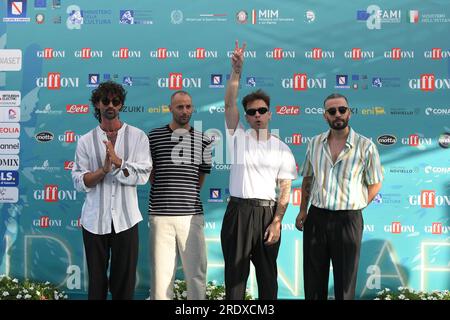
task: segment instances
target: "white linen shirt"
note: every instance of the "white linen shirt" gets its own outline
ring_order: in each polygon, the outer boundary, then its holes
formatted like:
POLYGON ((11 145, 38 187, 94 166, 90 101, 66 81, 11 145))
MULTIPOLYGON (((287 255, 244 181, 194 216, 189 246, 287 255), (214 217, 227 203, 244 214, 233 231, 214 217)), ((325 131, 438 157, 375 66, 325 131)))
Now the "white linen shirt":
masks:
POLYGON ((114 149, 117 156, 123 160, 121 168, 114 168, 98 184, 91 188, 87 187, 84 183, 84 175, 103 167, 106 153, 106 148, 103 142, 107 140, 106 133, 98 126, 83 136, 78 140, 72 174, 75 189, 80 192, 86 192, 86 198, 82 208, 81 217, 81 225, 89 232, 100 235, 112 233, 111 222, 116 233, 127 230, 142 220, 142 215, 138 206, 137 185, 143 185, 147 183, 151 172, 152 162, 150 154, 148 137, 142 130, 124 123, 118 132, 117 138, 114 149), (128 169, 129 177, 125 176, 122 169, 128 169))

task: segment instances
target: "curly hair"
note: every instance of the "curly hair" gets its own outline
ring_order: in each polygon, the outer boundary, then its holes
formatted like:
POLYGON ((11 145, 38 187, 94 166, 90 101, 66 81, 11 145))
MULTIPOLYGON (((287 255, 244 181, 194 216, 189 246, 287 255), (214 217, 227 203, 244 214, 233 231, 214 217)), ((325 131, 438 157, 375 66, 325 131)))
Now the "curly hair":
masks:
POLYGON ((92 92, 90 100, 94 108, 94 115, 97 120, 101 123, 101 116, 100 111, 96 107, 100 100, 105 97, 112 96, 119 98, 121 102, 122 108, 118 111, 122 110, 126 98, 127 93, 123 86, 115 82, 111 81, 107 81, 102 83, 95 89, 92 92))

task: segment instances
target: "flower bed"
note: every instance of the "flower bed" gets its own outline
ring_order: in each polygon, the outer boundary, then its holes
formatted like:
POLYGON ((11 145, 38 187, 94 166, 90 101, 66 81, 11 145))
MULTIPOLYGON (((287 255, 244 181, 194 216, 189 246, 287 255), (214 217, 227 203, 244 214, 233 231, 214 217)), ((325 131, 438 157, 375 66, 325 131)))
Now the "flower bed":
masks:
POLYGON ((48 282, 43 283, 39 282, 35 282, 27 279, 22 282, 14 278, 14 279, 4 275, 0 275, 0 300, 65 300, 69 298, 65 293, 60 291, 53 285, 48 282))

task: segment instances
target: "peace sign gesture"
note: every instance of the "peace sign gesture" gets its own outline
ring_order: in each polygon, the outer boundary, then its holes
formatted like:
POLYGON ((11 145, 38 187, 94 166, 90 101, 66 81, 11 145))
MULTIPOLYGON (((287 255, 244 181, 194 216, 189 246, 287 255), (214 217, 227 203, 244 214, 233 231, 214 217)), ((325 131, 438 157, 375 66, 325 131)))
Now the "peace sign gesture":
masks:
POLYGON ((235 73, 240 74, 243 66, 244 54, 246 47, 246 43, 244 42, 241 49, 239 46, 238 40, 236 40, 235 43, 235 48, 232 57, 232 67, 235 73))

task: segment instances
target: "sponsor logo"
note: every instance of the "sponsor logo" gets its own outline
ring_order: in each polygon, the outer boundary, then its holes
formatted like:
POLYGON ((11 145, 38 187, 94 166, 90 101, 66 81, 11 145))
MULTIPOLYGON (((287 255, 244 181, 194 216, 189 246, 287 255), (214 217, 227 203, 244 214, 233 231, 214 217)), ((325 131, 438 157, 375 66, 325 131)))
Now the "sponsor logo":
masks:
POLYGON ((20 158, 16 155, 7 155, 1 154, 0 157, 0 170, 19 170, 20 158))
POLYGON ((210 188, 210 193, 209 197, 208 202, 223 202, 221 191, 221 189, 219 188, 210 188))
POLYGON ((20 115, 21 115, 19 107, 0 107, 0 122, 19 122, 20 120, 20 115))
POLYGON ((119 48, 121 49, 112 52, 112 57, 115 58, 125 59, 134 58, 140 58, 141 56, 141 52, 138 50, 129 50, 129 48, 119 48))
POLYGON ((58 90, 62 88, 69 88, 78 87, 79 85, 79 78, 75 77, 61 77, 61 74, 58 72, 49 72, 47 76, 48 77, 40 77, 36 79, 36 86, 42 88, 40 87, 45 87, 49 89, 50 90, 58 90))
POLYGON ((18 171, 0 171, 0 187, 14 187, 18 186, 19 182, 19 176, 18 171))
POLYGON ((0 71, 20 71, 22 67, 22 51, 18 49, 0 49, 0 71))
POLYGON ((276 113, 280 115, 299 115, 300 113, 300 106, 276 106, 276 113))
POLYGON ((89 105, 85 104, 70 104, 66 105, 66 112, 70 114, 85 114, 89 113, 89 105))
MULTIPOLYGON (((244 58, 249 59, 249 58, 253 59, 257 57, 257 53, 256 51, 246 50, 244 53, 244 58)), ((233 56, 233 52, 235 51, 227 51, 227 57, 230 58, 233 56)))
POLYGON ((27 1, 25 0, 8 0, 7 3, 7 17, 3 18, 3 22, 16 22, 20 23, 25 22, 29 22, 30 20, 31 19, 27 17, 27 1))
POLYGON ((409 195, 409 202, 410 204, 415 206, 419 205, 423 208, 434 208, 437 206, 450 206, 450 196, 444 195, 436 195, 436 191, 434 190, 422 190, 420 195, 409 195))
POLYGON ((246 24, 248 20, 248 14, 245 10, 241 10, 236 13, 236 21, 241 24, 246 24))
POLYGON ((210 114, 217 113, 224 113, 225 111, 225 107, 224 105, 216 106, 215 107, 214 105, 209 107, 209 112, 210 114))
POLYGON ((310 51, 305 51, 305 57, 309 59, 317 60, 328 59, 334 59, 335 57, 335 52, 333 51, 324 50, 321 48, 314 48, 310 51))
POLYGON ((224 88, 223 77, 223 75, 221 74, 211 74, 211 79, 210 83, 209 88, 224 88))
POLYGON ((282 79, 281 83, 283 88, 291 88, 295 91, 304 91, 308 89, 322 89, 326 88, 326 79, 322 78, 308 78, 307 74, 303 73, 295 73, 292 78, 282 79))
POLYGON ((68 130, 70 131, 65 131, 64 135, 59 135, 58 138, 59 141, 69 143, 73 143, 78 140, 81 136, 82 135, 76 135, 74 131, 72 131, 68 130))
POLYGON ((448 108, 436 108, 428 107, 425 109, 425 113, 428 117, 429 115, 446 116, 450 116, 450 107, 448 108))
POLYGON ((0 91, 0 107, 19 107, 21 103, 21 95, 20 91, 0 91))
POLYGON ((168 88, 171 90, 180 90, 184 88, 201 88, 201 78, 185 78, 182 73, 170 73, 168 78, 159 78, 158 81, 158 87, 164 88, 168 88))
POLYGON ((50 219, 49 216, 42 216, 38 219, 34 219, 33 222, 33 226, 41 227, 42 228, 57 227, 61 227, 62 225, 62 220, 60 219, 50 219))
POLYGON ((60 201, 71 200, 71 201, 76 200, 76 191, 74 190, 60 190, 58 186, 59 185, 45 185, 43 190, 34 190, 33 195, 35 200, 41 200, 47 202, 56 202, 60 201))
POLYGON ((424 52, 424 57, 428 59, 436 60, 440 60, 449 58, 450 56, 450 50, 444 50, 441 48, 432 48, 431 50, 425 51, 424 52))
POLYGON ((40 50, 36 52, 37 57, 49 60, 55 58, 65 58, 65 51, 63 50, 55 50, 52 48, 45 48, 42 50, 40 50))
POLYGON ((54 134, 48 131, 44 131, 39 133, 38 132, 35 136, 35 139, 40 142, 48 142, 53 140, 54 138, 54 134))
POLYGON ((277 60, 288 59, 295 59, 296 55, 296 54, 295 50, 285 50, 282 48, 275 48, 271 51, 266 51, 265 54, 266 58, 277 60))
POLYGON ((394 234, 409 233, 414 233, 415 231, 415 226, 413 225, 402 225, 401 222, 395 221, 396 222, 392 222, 391 225, 386 225, 384 226, 384 230, 385 232, 389 232, 394 234))
POLYGON ((64 164, 64 170, 72 170, 72 169, 74 165, 74 161, 65 161, 64 164))
POLYGON ((302 198, 301 188, 293 188, 292 193, 292 204, 295 206, 300 206, 301 204, 301 196, 302 198))
POLYGON ((152 51, 150 51, 150 57, 153 58, 164 60, 164 59, 175 58, 179 58, 179 51, 177 50, 169 50, 166 48, 157 48, 156 50, 152 51))
POLYGON ((98 58, 103 58, 103 51, 101 50, 92 50, 91 48, 87 47, 80 50, 78 50, 74 51, 74 56, 77 58, 85 59, 98 58))
POLYGON ((450 174, 450 167, 441 167, 427 166, 424 168, 424 172, 427 174, 450 174))
POLYGON ((19 138, 20 134, 20 124, 16 123, 0 123, 0 136, 3 138, 19 138))
POLYGON ((0 203, 16 203, 18 202, 18 198, 19 192, 17 187, 0 187, 0 203))
POLYGON ((367 116, 370 115, 378 116, 381 115, 385 115, 385 111, 384 107, 381 107, 377 106, 375 107, 369 108, 365 108, 360 110, 361 115, 367 116))
POLYGON ((367 59, 373 59, 374 57, 374 51, 371 51, 363 50, 360 48, 352 48, 352 50, 350 51, 345 51, 344 53, 344 57, 348 59, 358 60, 367 59))
POLYGON ((421 111, 421 109, 419 108, 391 108, 389 113, 391 114, 389 115, 402 116, 416 116, 420 115, 421 111))
POLYGON ((201 60, 214 58, 218 58, 218 52, 214 50, 207 50, 204 48, 196 48, 196 49, 192 51, 188 51, 188 57, 190 58, 194 58, 198 60, 201 60))
POLYGON ((446 133, 441 134, 438 141, 439 146, 443 148, 449 148, 450 144, 450 133, 446 132, 446 133))
POLYGON ((405 50, 400 49, 402 48, 393 48, 389 51, 385 51, 384 53, 384 57, 388 59, 396 60, 409 59, 414 59, 414 51, 410 50, 411 51, 405 50))
POLYGON ((18 154, 20 150, 20 141, 17 139, 0 139, 0 154, 18 154))
POLYGON ((308 143, 310 140, 311 142, 312 137, 306 137, 299 133, 293 133, 292 136, 288 137, 287 137, 284 139, 285 143, 295 145, 300 145, 308 143))
POLYGON ((52 108, 50 104, 45 105, 42 110, 38 109, 34 112, 37 114, 57 115, 63 114, 61 110, 52 110, 52 108))
POLYGON ((51 167, 49 164, 49 160, 44 160, 46 161, 43 161, 42 165, 38 166, 34 166, 32 167, 32 171, 46 171, 53 172, 58 171, 61 169, 58 167, 51 167))
POLYGON ((434 74, 422 74, 419 79, 409 79, 409 87, 412 89, 419 89, 423 91, 429 92, 437 90, 442 90, 442 89, 446 90, 450 89, 450 79, 442 79, 436 78, 434 74))
POLYGON ((402 143, 403 144, 415 147, 427 145, 431 145, 432 143, 432 139, 430 138, 423 138, 416 134, 412 134, 408 136, 410 137, 400 139, 402 143))
POLYGON ((450 226, 445 226, 440 222, 432 222, 431 226, 425 226, 424 228, 424 232, 438 235, 442 234, 446 234, 450 232, 450 226))
POLYGON ((393 135, 387 134, 383 135, 382 135, 377 138, 377 142, 382 145, 386 145, 387 146, 395 144, 397 142, 397 138, 393 135))

